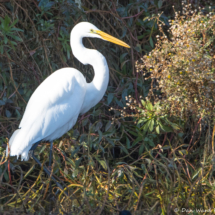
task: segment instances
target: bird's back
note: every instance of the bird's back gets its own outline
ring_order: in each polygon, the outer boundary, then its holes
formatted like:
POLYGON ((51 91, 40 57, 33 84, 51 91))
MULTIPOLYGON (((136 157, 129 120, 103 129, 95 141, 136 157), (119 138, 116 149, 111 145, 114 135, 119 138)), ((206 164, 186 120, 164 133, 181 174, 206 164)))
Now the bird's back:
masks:
POLYGON ((40 86, 35 90, 30 99, 28 103, 22 119, 19 126, 19 129, 15 131, 11 138, 9 142, 10 148, 10 156, 17 156, 22 155, 22 159, 27 160, 28 158, 28 152, 34 143, 41 140, 53 140, 60 137, 70 129, 71 129, 76 122, 78 116, 85 97, 86 91, 86 81, 82 74, 78 70, 71 68, 64 68, 55 72, 42 82, 40 86))

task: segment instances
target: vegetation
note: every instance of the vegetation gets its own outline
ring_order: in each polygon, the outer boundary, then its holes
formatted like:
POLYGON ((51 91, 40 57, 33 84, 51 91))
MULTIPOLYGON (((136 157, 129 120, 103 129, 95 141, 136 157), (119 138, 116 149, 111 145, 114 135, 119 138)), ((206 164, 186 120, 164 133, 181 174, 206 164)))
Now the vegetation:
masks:
POLYGON ((215 81, 214 64, 213 59, 215 50, 213 45, 215 37, 213 30, 215 26, 215 16, 211 11, 206 15, 202 12, 198 12, 197 9, 192 10, 191 5, 185 5, 181 15, 180 12, 175 12, 175 19, 170 21, 171 28, 167 30, 171 36, 169 40, 160 26, 160 30, 163 34, 162 36, 156 35, 158 41, 155 48, 147 55, 142 58, 143 63, 137 63, 137 69, 142 67, 146 69, 146 72, 144 73, 145 79, 152 79, 150 93, 150 97, 154 96, 154 102, 161 102, 161 113, 168 113, 186 120, 191 114, 195 114, 198 117, 208 115, 213 115, 215 100, 214 95, 215 89, 214 85, 215 81), (163 93, 161 100, 159 97, 157 91, 163 93))
MULTIPOLYGON (((215 208, 214 173, 214 136, 215 132, 214 115, 214 52, 215 48, 214 31, 215 17, 214 10, 215 6, 206 1, 196 1, 193 5, 167 0, 149 1, 127 0, 75 1, 82 4, 77 4, 72 0, 30 0, 26 1, 12 0, 4 0, 0 5, 0 177, 0 211, 16 212, 21 214, 32 213, 43 214, 52 211, 57 214, 117 214, 122 210, 129 210, 134 214, 182 214, 182 207, 187 209, 186 213, 198 214, 197 209, 214 214, 208 210, 215 208), (131 47, 131 52, 120 47, 95 39, 83 39, 86 47, 98 49, 108 60, 110 71, 110 83, 104 98, 98 105, 83 116, 80 116, 74 128, 54 143, 52 175, 66 188, 56 195, 57 186, 52 181, 50 193, 50 179, 34 161, 22 162, 13 157, 6 159, 4 153, 9 137, 18 126, 28 100, 35 89, 44 79, 57 69, 68 66, 78 68, 90 82, 94 76, 90 66, 83 66, 73 57, 69 42, 69 33, 76 23, 86 20, 93 23, 102 30, 127 42, 131 47), (69 199, 65 194, 66 190, 69 194, 69 199)), ((49 142, 38 145, 36 154, 44 166, 49 164, 49 142)))

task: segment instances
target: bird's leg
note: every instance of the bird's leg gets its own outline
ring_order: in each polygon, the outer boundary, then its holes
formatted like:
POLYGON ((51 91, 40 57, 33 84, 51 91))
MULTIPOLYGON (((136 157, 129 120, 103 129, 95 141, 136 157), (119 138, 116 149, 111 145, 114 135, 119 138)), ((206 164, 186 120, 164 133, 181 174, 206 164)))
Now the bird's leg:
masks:
POLYGON ((29 151, 31 154, 32 152, 30 151, 34 151, 39 144, 40 143, 42 142, 40 141, 37 142, 33 145, 29 151))
MULTIPOLYGON (((51 178, 61 190, 65 189, 60 185, 62 184, 59 184, 57 180, 52 176, 51 177, 51 178)), ((31 153, 32 158, 42 167, 42 165, 40 161, 35 157, 34 153, 31 153)), ((50 172, 45 166, 43 166, 43 170, 50 176, 51 173, 50 172)))
MULTIPOLYGON (((50 147, 49 160, 49 168, 51 172, 52 158, 52 153, 53 145, 53 141, 50 142, 50 147)), ((49 186, 50 194, 52 192, 51 185, 51 181, 50 179, 49 186)))
MULTIPOLYGON (((37 164, 38 163, 42 168, 42 165, 40 161, 35 157, 34 152, 35 149, 41 141, 39 141, 33 145, 29 151, 29 156, 35 160, 37 164)), ((58 181, 52 176, 51 177, 51 178, 60 189, 61 190, 63 190, 64 189, 58 181)), ((51 174, 49 170, 44 166, 43 165, 43 170, 48 174, 49 178, 51 174)), ((51 151, 52 149, 53 143, 51 143, 51 151)), ((68 196, 67 192, 65 192, 67 196, 68 196)), ((50 163, 49 164, 50 166, 50 163)))
POLYGON ((52 159, 52 153, 53 145, 53 141, 50 142, 50 147, 49 160, 49 166, 51 169, 52 159))

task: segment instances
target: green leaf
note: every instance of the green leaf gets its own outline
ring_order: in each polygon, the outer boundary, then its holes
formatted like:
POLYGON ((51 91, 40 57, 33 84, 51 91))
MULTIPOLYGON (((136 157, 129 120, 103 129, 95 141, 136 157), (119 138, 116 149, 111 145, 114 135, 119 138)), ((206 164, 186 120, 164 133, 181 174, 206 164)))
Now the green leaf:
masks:
POLYGON ((9 118, 10 118, 12 114, 11 113, 9 110, 6 110, 5 113, 6 113, 6 117, 9 118))
POLYGON ((134 48, 137 52, 142 53, 142 49, 140 44, 137 44, 135 48, 134 46, 134 48))
POLYGON ((153 111, 153 104, 152 106, 151 102, 147 102, 146 107, 147 110, 152 111, 153 111))
POLYGON ((149 39, 149 40, 151 47, 154 48, 154 44, 151 36, 149 39))
POLYGON ((125 60, 123 63, 122 61, 121 68, 122 69, 125 64, 126 63, 130 61, 130 59, 128 59, 129 60, 125 60))
POLYGON ((4 34, 4 43, 7 44, 8 40, 8 39, 4 34))
POLYGON ((142 105, 145 107, 146 103, 144 100, 141 100, 142 105))
POLYGON ((127 28, 125 27, 123 27, 123 32, 121 37, 119 38, 121 39, 125 36, 127 32, 127 28))
POLYGON ((46 146, 47 145, 43 145, 39 152, 40 155, 44 150, 45 150, 46 146))
POLYGON ((0 101, 0 106, 5 105, 5 101, 1 100, 0 101))
POLYGON ((27 172, 24 176, 23 179, 25 179, 35 168, 35 164, 33 165, 32 166, 27 172))
POLYGON ((114 141, 113 143, 112 139, 108 138, 104 138, 113 146, 115 146, 114 141))
POLYGON ((170 149, 170 146, 168 145, 166 145, 161 148, 163 149, 170 149))
POLYGON ((95 157, 96 159, 105 170, 107 170, 107 165, 105 161, 104 160, 100 160, 96 155, 95 157))
POLYGON ((77 169, 79 166, 82 160, 82 157, 79 158, 79 159, 75 161, 75 168, 77 169))
POLYGON ((66 58, 63 54, 62 56, 64 62, 67 62, 66 58))
POLYGON ((150 138, 146 137, 145 136, 144 141, 149 141, 149 139, 150 138))
POLYGON ((151 164, 151 160, 147 158, 145 158, 145 159, 149 165, 151 164))
POLYGON ((7 181, 9 181, 8 171, 5 171, 4 174, 4 179, 7 181))
POLYGON ((68 157, 66 157, 67 164, 68 162, 74 169, 75 165, 75 164, 73 160, 72 160, 68 157))
POLYGON ((44 6, 44 10, 46 11, 50 9, 51 9, 51 7, 55 4, 54 0, 53 2, 49 2, 45 5, 44 6))
POLYGON ((172 132, 172 129, 170 127, 163 125, 159 120, 158 123, 163 131, 168 132, 172 132))
POLYGON ((149 120, 145 118, 141 118, 138 122, 137 124, 143 123, 149 120))
POLYGON ((178 135, 181 139, 183 137, 184 133, 178 133, 178 135))
POLYGON ((157 134, 160 134, 159 124, 158 126, 157 124, 156 129, 157 134))
POLYGON ((120 101, 115 97, 114 100, 116 101, 117 105, 119 105, 122 109, 124 107, 123 103, 120 101))
MULTIPOLYGON (((115 135, 116 131, 115 129, 111 129, 109 132, 105 132, 104 134, 106 137, 111 136, 113 136, 114 133, 115 135)), ((114 141, 116 139, 115 137, 114 141)))
POLYGON ((149 141, 148 142, 151 147, 154 147, 155 145, 153 141, 154 140, 149 139, 149 141))
POLYGON ((112 102, 114 95, 113 93, 109 93, 108 96, 107 101, 107 105, 108 105, 112 102))
POLYGON ((134 132, 130 130, 128 130, 129 133, 137 137, 138 136, 137 132, 134 132))
POLYGON ((109 129, 112 125, 110 120, 109 120, 105 127, 105 131, 108 131, 109 129))
POLYGON ((132 142, 132 147, 133 147, 138 143, 144 139, 140 136, 139 135, 133 143, 132 142))
POLYGON ((99 143, 101 140, 103 135, 101 131, 99 130, 98 129, 99 137, 99 143))
POLYGON ((21 117, 21 115, 17 109, 15 111, 18 119, 22 118, 21 117))
POLYGON ((177 124, 173 123, 166 118, 163 120, 165 120, 167 124, 171 125, 174 129, 179 130, 180 128, 177 124))
MULTIPOLYGON (((15 50, 15 48, 12 42, 14 42, 9 40, 8 42, 9 42, 13 50, 15 50)), ((16 43, 15 42, 15 44, 16 44, 16 43)))
POLYGON ((192 177, 193 180, 200 172, 201 172, 202 168, 201 166, 197 171, 195 171, 192 177))
POLYGON ((72 172, 72 176, 73 178, 77 177, 77 176, 79 172, 79 171, 80 170, 76 169, 72 172))
POLYGON ((86 134, 82 134, 80 137, 80 143, 84 142, 87 136, 86 134))
POLYGON ((18 31, 25 32, 21 29, 17 28, 11 28, 12 31, 18 31))
POLYGON ((137 37, 139 40, 143 38, 144 38, 145 35, 140 35, 142 36, 137 36, 137 37))
POLYGON ((95 131, 97 131, 102 128, 103 124, 101 121, 98 121, 98 122, 95 127, 95 131))
POLYGON ((128 137, 126 137, 126 146, 128 149, 132 146, 130 146, 130 141, 128 137))
POLYGON ((101 113, 101 109, 99 109, 95 111, 95 110, 94 108, 93 116, 99 116, 101 113))
POLYGON ((123 146, 125 145, 121 145, 120 148, 127 154, 129 154, 128 150, 123 146))
POLYGON ((164 1, 160 0, 158 2, 158 8, 161 8, 163 3, 163 2, 164 1))
POLYGON ((1 45, 0 48, 0 53, 3 54, 3 45, 1 45))
POLYGON ((178 150, 179 154, 181 154, 183 156, 184 155, 182 151, 180 150, 178 150))
MULTIPOLYGON (((18 19, 16 19, 11 25, 10 27, 12 28, 18 21, 18 19)), ((12 30, 12 29, 11 28, 11 30, 12 30)))
POLYGON ((17 43, 13 41, 11 41, 9 42, 13 45, 17 45, 17 43))
POLYGON ((67 49, 67 58, 70 59, 70 49, 67 49))
POLYGON ((146 17, 142 20, 145 21, 149 19, 149 17, 146 17))
POLYGON ((7 25, 9 25, 10 21, 10 17, 7 15, 6 15, 4 20, 4 24, 7 25))
POLYGON ((143 152, 144 148, 144 144, 141 144, 140 148, 139 149, 139 157, 143 152))
POLYGON ((123 60, 128 53, 128 52, 124 53, 120 56, 120 63, 124 62, 123 61, 123 60))
POLYGON ((148 120, 144 125, 142 128, 143 130, 147 132, 150 124, 150 120, 148 120))
POLYGON ((149 125, 149 130, 152 131, 154 126, 154 119, 151 119, 149 125))
POLYGON ((82 127, 86 126, 86 124, 87 124, 89 119, 87 118, 83 120, 82 121, 82 127))

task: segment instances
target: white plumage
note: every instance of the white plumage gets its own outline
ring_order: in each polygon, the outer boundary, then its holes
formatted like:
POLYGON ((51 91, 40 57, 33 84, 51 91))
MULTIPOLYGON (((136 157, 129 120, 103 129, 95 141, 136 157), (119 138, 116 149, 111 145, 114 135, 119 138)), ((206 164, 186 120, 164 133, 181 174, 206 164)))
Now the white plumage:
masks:
MULTIPOLYGON (((121 41, 104 33, 90 23, 86 22, 83 22, 76 25, 72 30, 70 40, 72 51, 75 57, 84 64, 90 64, 93 66, 95 74, 93 81, 91 83, 87 83, 83 75, 77 70, 73 68, 65 68, 57 70, 42 82, 32 95, 28 103, 22 119, 19 126, 19 129, 15 131, 9 141, 10 151, 10 155, 19 157, 20 154, 22 160, 28 160, 28 152, 35 143, 41 140, 45 140, 52 141, 60 137, 72 128, 76 122, 79 115, 84 113, 97 104, 102 98, 107 88, 109 77, 109 69, 105 57, 96 50, 87 49, 82 45, 82 37, 94 37, 104 39, 126 47, 130 47, 128 45, 121 41)), ((8 154, 8 149, 6 151, 8 154)))

